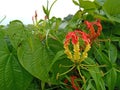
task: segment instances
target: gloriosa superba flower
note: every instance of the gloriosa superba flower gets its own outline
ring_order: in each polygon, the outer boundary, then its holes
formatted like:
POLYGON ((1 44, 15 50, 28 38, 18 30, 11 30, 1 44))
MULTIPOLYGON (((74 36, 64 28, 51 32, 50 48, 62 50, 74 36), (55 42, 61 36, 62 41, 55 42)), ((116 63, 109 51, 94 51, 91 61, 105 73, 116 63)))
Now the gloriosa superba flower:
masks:
POLYGON ((88 56, 88 54, 87 54, 91 47, 92 42, 100 35, 102 28, 102 24, 101 26, 100 20, 98 20, 93 22, 85 21, 84 24, 88 27, 86 28, 90 31, 87 33, 81 30, 75 30, 71 32, 67 32, 69 33, 67 34, 65 39, 64 44, 65 53, 69 59, 75 63, 80 63, 85 60, 88 56), (73 46, 73 51, 71 51, 69 45, 70 47, 71 42, 73 46), (81 39, 84 43, 84 45, 82 46, 80 41, 81 39), (97 28, 97 30, 96 30, 94 26, 98 27, 97 28))
POLYGON ((89 37, 91 41, 91 44, 99 35, 100 37, 100 34, 102 30, 102 26, 99 19, 96 21, 92 22, 86 21, 84 22, 87 27, 89 31, 89 37), (95 29, 95 25, 96 27, 98 29, 95 29))
MULTIPOLYGON (((58 79, 59 76, 66 74, 72 70, 76 67, 77 71, 78 69, 79 74, 85 84, 86 81, 85 78, 80 71, 80 70, 83 65, 84 68, 84 64, 81 64, 81 62, 85 60, 88 56, 88 52, 90 49, 93 42, 100 34, 102 29, 102 24, 101 26, 100 20, 98 20, 93 22, 85 21, 84 24, 88 27, 86 28, 90 31, 86 33, 87 32, 78 29, 70 32, 69 31, 65 38, 64 45, 64 47, 65 51, 64 51, 67 56, 67 58, 69 58, 74 64, 71 66, 66 66, 68 67, 72 67, 69 70, 61 74, 59 72, 56 77, 58 79), (97 26, 97 30, 96 30, 94 26, 97 26)), ((87 66, 86 64, 85 67, 87 66)))
POLYGON ((88 38, 88 34, 87 34, 84 32, 80 30, 76 30, 72 32, 69 32, 66 36, 64 43, 64 45, 65 53, 70 60, 75 63, 79 63, 82 62, 86 57, 87 59, 88 54, 86 53, 90 50, 91 46, 90 43, 90 39, 88 38), (69 46, 72 42, 73 48, 73 53, 70 49, 69 46), (82 45, 84 46, 80 45, 80 39, 82 39, 84 43, 84 45, 82 45))

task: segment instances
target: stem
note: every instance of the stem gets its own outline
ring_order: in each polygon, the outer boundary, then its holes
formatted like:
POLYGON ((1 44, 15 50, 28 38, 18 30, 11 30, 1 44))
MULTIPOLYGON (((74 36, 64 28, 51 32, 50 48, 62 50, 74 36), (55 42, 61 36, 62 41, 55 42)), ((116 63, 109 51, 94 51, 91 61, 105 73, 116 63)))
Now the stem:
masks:
POLYGON ((53 6, 56 2, 58 0, 55 0, 50 7, 49 12, 49 14, 53 6))
POLYGON ((46 43, 48 50, 49 48, 48 43, 48 39, 49 31, 51 30, 48 29, 46 33, 46 43))
POLYGON ((72 67, 74 65, 68 65, 70 66, 60 64, 59 67, 72 67))
POLYGON ((53 6, 57 0, 55 0, 50 7, 49 11, 48 9, 48 5, 47 4, 48 16, 48 20, 50 17, 50 13, 53 6))
POLYGON ((5 15, 2 19, 1 21, 0 19, 0 23, 2 23, 2 22, 6 17, 5 15))
POLYGON ((116 69, 115 70, 120 73, 120 70, 116 69))
POLYGON ((77 66, 77 71, 78 69, 79 74, 82 79, 85 85, 86 81, 83 75, 81 74, 80 70, 80 66, 77 66))
POLYGON ((81 64, 81 66, 86 66, 90 67, 94 66, 99 67, 106 67, 108 65, 98 65, 100 66, 94 65, 89 65, 81 64))
POLYGON ((64 75, 68 73, 75 68, 75 65, 67 71, 61 74, 58 73, 56 77, 58 80, 58 77, 64 75))

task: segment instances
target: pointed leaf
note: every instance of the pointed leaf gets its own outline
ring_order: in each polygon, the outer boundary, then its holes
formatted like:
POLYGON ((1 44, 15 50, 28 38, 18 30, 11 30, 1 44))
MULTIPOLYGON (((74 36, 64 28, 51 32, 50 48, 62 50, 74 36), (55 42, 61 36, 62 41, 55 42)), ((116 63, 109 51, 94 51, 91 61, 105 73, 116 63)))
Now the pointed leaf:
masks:
POLYGON ((25 28, 22 22, 17 20, 15 20, 11 22, 10 23, 6 29, 7 29, 7 33, 10 39, 11 44, 12 42, 13 47, 17 49, 17 48, 24 38, 25 34, 25 28))
POLYGON ((109 61, 110 59, 111 63, 115 63, 117 59, 117 48, 115 47, 116 46, 111 43, 109 43, 109 48, 108 52, 109 56, 109 61))
POLYGON ((10 52, 8 47, 9 47, 7 43, 6 42, 6 41, 2 32, 0 30, 0 89, 3 90, 26 90, 30 83, 32 79, 32 76, 26 71, 25 70, 19 63, 15 52, 11 51, 13 52, 10 52))
POLYGON ((43 6, 43 10, 46 15, 48 15, 48 13, 49 13, 47 9, 43 6))
POLYGON ((95 3, 87 0, 86 1, 82 0, 79 0, 80 4, 81 7, 88 11, 93 10, 97 9, 96 8, 96 7, 95 3))
POLYGON ((95 0, 95 2, 101 6, 103 6, 103 5, 106 0, 95 0))
POLYGON ((79 3, 77 1, 73 0, 72 1, 75 5, 79 6, 79 3))
POLYGON ((120 0, 106 0, 106 1, 103 6, 103 8, 105 12, 109 19, 120 23, 120 6, 119 8, 120 4, 120 0))
POLYGON ((115 89, 115 85, 117 80, 117 73, 115 69, 113 67, 109 72, 108 74, 107 72, 106 78, 107 79, 105 79, 107 84, 108 90, 114 90, 115 89))
MULTIPOLYGON (((93 79, 95 83, 96 87, 97 90, 105 90, 105 84, 103 80, 102 75, 98 67, 100 67, 96 65, 96 66, 92 66, 88 68, 89 72, 93 79)), ((88 58, 87 60, 86 58, 86 62, 90 64, 91 65, 95 65, 95 63, 94 63, 92 59, 88 58)))
MULTIPOLYGON (((54 52, 53 54, 52 50, 48 49, 43 41, 42 43, 39 38, 34 37, 34 34, 32 37, 32 35, 24 41, 18 49, 17 53, 18 51, 18 54, 19 60, 23 67, 30 73, 34 76, 45 82, 50 82, 50 72, 49 74, 50 68, 51 68, 53 63, 54 63, 54 52)), ((59 54, 56 58, 55 56, 55 61, 57 58, 58 56, 59 58, 59 54)))

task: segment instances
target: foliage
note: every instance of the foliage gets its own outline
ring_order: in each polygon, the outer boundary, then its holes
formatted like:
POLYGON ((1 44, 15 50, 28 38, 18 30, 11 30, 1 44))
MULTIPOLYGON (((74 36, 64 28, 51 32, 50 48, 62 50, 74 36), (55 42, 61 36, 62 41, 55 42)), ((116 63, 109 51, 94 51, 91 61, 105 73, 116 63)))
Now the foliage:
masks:
POLYGON ((37 16, 37 12, 35 12, 35 16, 33 18, 33 25, 24 25, 21 21, 17 20, 12 21, 6 26, 1 25, 0 28, 0 89, 3 90, 62 90, 119 90, 120 88, 119 84, 120 80, 120 37, 120 10, 119 8, 120 4, 120 0, 95 0, 92 2, 88 0, 72 0, 74 4, 80 8, 74 15, 68 16, 63 20, 59 18, 54 17, 50 18, 50 13, 51 9, 56 1, 55 0, 50 8, 43 6, 43 10, 45 14, 45 19, 38 20, 37 16), (87 45, 90 45, 90 49, 86 51, 87 45), (101 27, 102 31, 98 32, 95 30, 99 30, 99 27, 101 27), (70 53, 75 57, 71 59, 70 53), (85 57, 81 60, 80 57, 85 57), (94 34, 92 31, 94 28, 94 34), (74 56, 78 54, 80 56, 74 56), (76 61, 79 57, 79 59, 76 63, 76 61), (80 43, 78 46, 78 42, 80 43))

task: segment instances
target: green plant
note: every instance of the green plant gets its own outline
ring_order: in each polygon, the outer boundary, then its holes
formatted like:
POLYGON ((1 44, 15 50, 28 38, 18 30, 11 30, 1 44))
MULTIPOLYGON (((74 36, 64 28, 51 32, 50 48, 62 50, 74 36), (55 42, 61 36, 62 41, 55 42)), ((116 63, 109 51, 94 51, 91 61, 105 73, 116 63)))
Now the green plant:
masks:
POLYGON ((24 25, 21 21, 17 20, 12 21, 6 26, 1 25, 0 28, 0 89, 3 90, 57 90, 100 90, 116 90, 120 89, 119 83, 120 81, 120 50, 119 52, 120 46, 120 21, 119 17, 120 13, 119 9, 120 1, 116 0, 96 0, 92 2, 87 0, 72 0, 75 5, 79 6, 80 10, 78 10, 74 16, 68 17, 63 20, 59 18, 54 17, 50 18, 50 12, 52 7, 56 1, 55 0, 49 9, 47 4, 47 8, 43 7, 44 12, 47 18, 38 20, 36 11, 34 18, 33 16, 34 25, 24 25))

